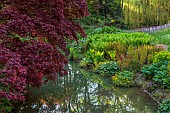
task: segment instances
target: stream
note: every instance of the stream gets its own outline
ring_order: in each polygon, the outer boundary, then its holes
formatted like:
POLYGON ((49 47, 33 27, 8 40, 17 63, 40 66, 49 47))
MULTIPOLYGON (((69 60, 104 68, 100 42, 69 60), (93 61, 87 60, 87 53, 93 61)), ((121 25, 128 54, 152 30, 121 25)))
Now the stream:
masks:
POLYGON ((133 87, 134 88, 129 88, 117 87, 113 86, 111 80, 105 77, 100 76, 93 73, 89 71, 81 69, 74 63, 70 63, 68 67, 68 76, 58 77, 57 82, 55 83, 49 82, 44 85, 38 89, 37 88, 30 87, 26 96, 26 100, 24 103, 15 105, 15 109, 14 113, 156 113, 157 106, 158 106, 156 102, 145 93, 139 90, 139 88, 133 87))

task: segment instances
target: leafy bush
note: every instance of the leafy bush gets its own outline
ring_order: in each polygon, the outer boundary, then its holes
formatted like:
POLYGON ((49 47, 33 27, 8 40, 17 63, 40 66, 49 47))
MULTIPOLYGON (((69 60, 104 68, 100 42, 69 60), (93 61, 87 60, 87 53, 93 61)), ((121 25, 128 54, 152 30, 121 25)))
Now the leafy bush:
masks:
POLYGON ((154 63, 150 65, 146 65, 142 68, 141 72, 144 74, 142 75, 149 79, 151 79, 156 75, 162 72, 159 71, 166 71, 167 69, 167 62, 156 62, 158 63, 154 63))
POLYGON ((163 87, 170 89, 170 52, 166 51, 164 51, 157 53, 154 57, 154 62, 157 63, 164 63, 164 64, 160 66, 158 72, 156 73, 155 74, 153 78, 154 81, 161 84, 163 87))
POLYGON ((126 47, 130 45, 134 46, 149 45, 151 44, 151 40, 153 37, 148 34, 141 33, 135 32, 137 33, 127 33, 111 34, 97 34, 92 36, 87 39, 86 43, 89 43, 85 45, 88 45, 91 49, 100 50, 98 51, 103 51, 104 48, 105 50, 105 45, 111 45, 106 43, 113 43, 113 46, 115 42, 119 42, 120 44, 125 46, 126 47))
POLYGON ((141 71, 142 71, 144 77, 145 76, 147 78, 152 79, 155 83, 160 85, 162 87, 170 89, 170 76, 168 68, 169 67, 169 63, 168 61, 163 59, 164 60, 159 61, 159 63, 156 59, 157 62, 154 63, 150 65, 146 66, 143 67, 141 71))
POLYGON ((12 113, 12 107, 11 102, 4 98, 0 98, 0 112, 3 113, 12 113))
POLYGON ((70 52, 68 58, 70 60, 78 61, 82 59, 83 54, 81 54, 79 49, 77 48, 70 48, 70 52))
POLYGON ((167 99, 162 101, 163 102, 159 105, 158 112, 159 113, 170 113, 170 98, 167 99))
POLYGON ((147 34, 136 32, 138 33, 129 33, 109 34, 97 34, 89 37, 86 41, 84 45, 84 48, 86 48, 84 52, 86 54, 85 57, 88 58, 92 59, 92 60, 96 67, 98 64, 98 63, 102 62, 106 60, 109 60, 118 62, 118 64, 121 70, 138 71, 140 71, 142 67, 146 64, 150 64, 152 61, 152 56, 157 52, 162 51, 162 49, 149 45, 151 44, 151 40, 153 37, 147 34), (96 54, 98 53, 103 53, 102 55, 96 54))
POLYGON ((72 44, 67 45, 67 47, 69 50, 69 54, 68 59, 71 60, 77 61, 82 60, 83 56, 83 52, 84 50, 83 45, 85 41, 85 39, 79 39, 78 43, 77 43, 74 41, 75 42, 71 41, 69 42, 72 44))
POLYGON ((119 71, 119 68, 116 62, 110 61, 106 62, 104 62, 100 64, 99 65, 95 70, 95 71, 101 75, 108 76, 110 77, 114 75, 115 73, 119 71))
POLYGON ((116 51, 107 51, 108 55, 109 53, 110 60, 115 61, 116 59, 116 51))
POLYGON ((170 52, 166 51, 163 51, 158 53, 154 56, 154 60, 152 61, 156 62, 169 61, 170 61, 170 52))
POLYGON ((132 46, 128 46, 127 52, 125 54, 123 58, 119 57, 116 59, 120 58, 119 65, 121 69, 122 70, 127 69, 125 70, 136 71, 140 71, 143 66, 147 64, 150 64, 152 62, 152 58, 156 52, 158 52, 162 50, 159 48, 154 47, 156 46, 145 45, 143 46, 134 47, 132 46))
POLYGON ((124 71, 116 73, 113 77, 112 75, 112 81, 113 81, 115 85, 120 86, 132 86, 134 83, 134 79, 133 81, 134 74, 132 72, 128 71, 124 71))
POLYGON ((103 28, 97 28, 91 33, 90 34, 90 35, 101 34, 111 34, 121 32, 121 30, 115 27, 104 26, 103 28))
POLYGON ((85 68, 90 68, 94 66, 93 61, 89 58, 83 58, 83 60, 79 63, 80 67, 85 68))
POLYGON ((91 49, 85 53, 84 57, 88 59, 91 59, 95 67, 96 66, 101 62, 104 62, 105 58, 104 57, 104 52, 102 51, 103 52, 97 51, 93 50, 95 49, 91 49))

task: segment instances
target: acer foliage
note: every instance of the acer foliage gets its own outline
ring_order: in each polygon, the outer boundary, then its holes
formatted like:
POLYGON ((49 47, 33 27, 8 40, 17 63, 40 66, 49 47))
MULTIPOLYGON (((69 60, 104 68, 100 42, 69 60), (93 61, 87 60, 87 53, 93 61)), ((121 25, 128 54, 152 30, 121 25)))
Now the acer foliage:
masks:
POLYGON ((64 69, 67 64, 67 60, 63 52, 66 52, 66 40, 69 39, 74 40, 78 40, 77 33, 78 33, 85 37, 86 36, 81 26, 73 21, 73 19, 83 17, 89 15, 87 9, 86 0, 25 0, 4 0, 6 4, 0 11, 0 96, 1 98, 5 97, 10 100, 24 100, 24 95, 26 84, 29 84, 33 86, 40 87, 44 82, 44 76, 48 80, 55 80, 57 75, 66 75, 67 71, 64 69))

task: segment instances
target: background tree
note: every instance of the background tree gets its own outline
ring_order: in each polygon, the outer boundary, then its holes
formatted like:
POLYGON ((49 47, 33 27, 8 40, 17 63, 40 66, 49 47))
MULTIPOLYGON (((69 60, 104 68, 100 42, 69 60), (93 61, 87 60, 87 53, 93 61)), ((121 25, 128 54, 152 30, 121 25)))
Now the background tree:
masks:
POLYGON ((87 0, 88 5, 90 9, 91 10, 89 10, 91 14, 91 18, 96 18, 98 19, 93 19, 97 22, 93 24, 97 24, 98 21, 104 21, 104 24, 107 25, 114 25, 118 27, 123 27, 124 25, 123 26, 123 21, 124 15, 123 17, 122 1, 120 0, 87 0), (95 15, 94 17, 92 16, 95 15))
POLYGON ((158 26, 164 24, 168 24, 166 23, 170 22, 170 7, 169 0, 87 0, 88 5, 90 9, 91 15, 92 16, 88 17, 88 21, 84 19, 81 21, 89 25, 89 23, 93 25, 95 25, 99 23, 100 26, 107 25, 113 25, 117 27, 133 29, 134 28, 146 27, 153 26, 158 26))

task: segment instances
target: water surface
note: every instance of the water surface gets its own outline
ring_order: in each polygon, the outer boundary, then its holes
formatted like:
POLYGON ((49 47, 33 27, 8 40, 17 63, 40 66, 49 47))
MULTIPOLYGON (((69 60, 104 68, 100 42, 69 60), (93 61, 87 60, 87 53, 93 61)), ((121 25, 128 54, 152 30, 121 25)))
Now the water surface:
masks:
POLYGON ((153 100, 146 94, 142 92, 137 88, 120 88, 114 87, 109 79, 103 77, 78 68, 74 64, 70 64, 69 67, 69 75, 64 77, 58 77, 57 82, 55 83, 50 83, 50 82, 38 89, 36 88, 30 88, 28 93, 26 102, 20 105, 17 105, 15 111, 17 113, 155 113, 157 108, 157 103, 153 100))

